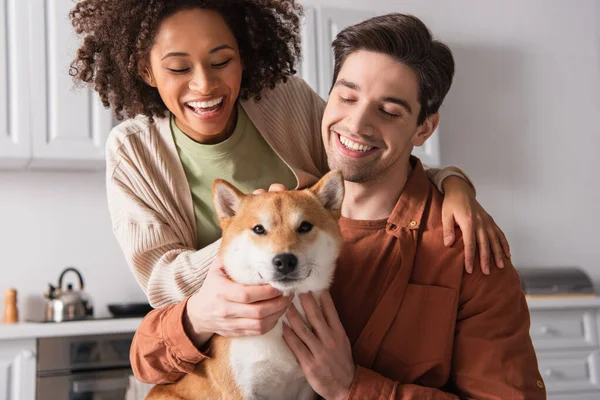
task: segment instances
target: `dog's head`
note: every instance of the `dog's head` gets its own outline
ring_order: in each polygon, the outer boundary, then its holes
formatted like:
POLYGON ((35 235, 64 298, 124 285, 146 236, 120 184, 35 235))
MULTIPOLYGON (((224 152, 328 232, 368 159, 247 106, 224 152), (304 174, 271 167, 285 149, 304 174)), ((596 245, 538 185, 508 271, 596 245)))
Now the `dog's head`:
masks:
POLYGON ((223 232, 220 256, 226 272, 233 281, 249 285, 268 284, 285 292, 302 292, 322 290, 329 287, 342 243, 342 238, 338 224, 344 192, 343 174, 332 170, 311 188, 299 191, 270 192, 257 195, 245 195, 226 181, 214 180, 212 193, 214 206, 223 232))

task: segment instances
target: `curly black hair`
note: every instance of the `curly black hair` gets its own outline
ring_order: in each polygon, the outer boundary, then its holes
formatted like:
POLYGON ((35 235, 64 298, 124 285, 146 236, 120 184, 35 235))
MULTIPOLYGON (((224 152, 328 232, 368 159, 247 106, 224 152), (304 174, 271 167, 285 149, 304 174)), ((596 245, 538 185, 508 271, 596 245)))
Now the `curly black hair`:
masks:
POLYGON ((246 99, 253 97, 259 101, 262 89, 272 89, 280 82, 285 82, 288 77, 296 73, 294 68, 301 54, 300 41, 300 20, 303 8, 293 0, 80 0, 69 14, 76 32, 84 38, 69 71, 76 81, 91 84, 98 93, 105 107, 112 107, 117 119, 122 120, 124 115, 131 117, 142 114, 151 118, 164 115, 167 109, 156 88, 147 85, 139 75, 138 62, 148 56, 160 23, 165 18, 182 9, 197 8, 214 10, 221 14, 237 40, 241 58, 244 65, 239 98, 246 99))

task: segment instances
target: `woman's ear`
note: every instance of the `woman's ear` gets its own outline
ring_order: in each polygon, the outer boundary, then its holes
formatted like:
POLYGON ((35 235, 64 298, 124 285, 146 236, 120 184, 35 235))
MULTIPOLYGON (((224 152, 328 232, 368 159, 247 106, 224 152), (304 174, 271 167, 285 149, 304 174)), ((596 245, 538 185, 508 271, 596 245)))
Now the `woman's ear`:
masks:
POLYGON ((156 87, 156 83, 150 68, 147 62, 143 61, 142 63, 142 61, 138 63, 138 73, 139 75, 142 79, 147 84, 152 87, 156 87))
POLYGON ((412 138, 412 144, 415 146, 422 146, 429 137, 433 134, 437 127, 439 123, 439 113, 434 113, 436 114, 431 115, 424 121, 422 125, 418 127, 416 132, 412 138))

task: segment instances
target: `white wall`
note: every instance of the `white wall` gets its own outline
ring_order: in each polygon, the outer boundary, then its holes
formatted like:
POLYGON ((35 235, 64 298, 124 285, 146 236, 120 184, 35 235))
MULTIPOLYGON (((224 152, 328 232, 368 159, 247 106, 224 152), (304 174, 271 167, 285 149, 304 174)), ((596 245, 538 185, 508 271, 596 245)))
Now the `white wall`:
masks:
MULTIPOLYGON (((0 294, 10 287, 15 287, 18 291, 21 318, 42 318, 43 302, 42 295, 50 282, 56 285, 60 272, 67 266, 75 266, 82 273, 87 291, 95 302, 96 316, 108 316, 107 303, 145 301, 145 297, 129 270, 119 247, 112 233, 106 202, 103 173, 80 173, 0 172, 0 294)), ((67 281, 76 282, 76 275, 69 273, 67 281)))
MULTIPOLYGON (((580 266, 591 275, 600 290, 600 121, 600 0, 505 0, 501 1, 475 0, 368 0, 368 9, 382 13, 394 11, 414 14, 423 20, 437 37, 447 43, 454 52, 457 69, 454 83, 441 112, 441 158, 443 163, 462 166, 477 184, 479 199, 503 228, 511 242, 514 264, 524 266, 580 266)), ((346 5, 346 0, 322 0, 314 3, 341 6, 346 5)))
MULTIPOLYGON (((448 43, 454 51, 457 65, 456 79, 442 111, 442 162, 464 167, 477 184, 479 198, 507 233, 512 246, 515 265, 581 266, 592 275, 600 291, 600 185, 594 177, 599 177, 600 127, 600 2, 592 0, 506 0, 502 1, 448 0, 362 0, 364 9, 413 13, 423 19, 436 36, 448 43)), ((105 198, 104 179, 102 173, 64 173, 0 172, 0 292, 12 286, 19 290, 21 311, 24 316, 33 317, 41 313, 41 296, 48 282, 55 282, 64 266, 74 265, 82 271, 89 291, 95 300, 98 315, 107 315, 106 302, 144 301, 143 294, 132 277, 111 232, 105 198)), ((347 7, 347 0, 324 0, 317 3, 347 7)))

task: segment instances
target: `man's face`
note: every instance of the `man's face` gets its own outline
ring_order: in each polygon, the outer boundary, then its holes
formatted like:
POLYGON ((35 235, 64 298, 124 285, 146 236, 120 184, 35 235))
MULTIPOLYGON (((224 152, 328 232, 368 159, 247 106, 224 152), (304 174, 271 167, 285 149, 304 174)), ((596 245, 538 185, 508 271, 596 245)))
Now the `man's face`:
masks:
POLYGON ((381 178, 403 164, 407 165, 413 145, 422 145, 435 129, 439 115, 430 116, 420 127, 417 123, 420 107, 418 100, 418 77, 411 68, 389 56, 379 53, 361 50, 349 55, 341 68, 325 109, 322 125, 322 133, 330 168, 341 170, 345 180, 359 183, 381 178))

